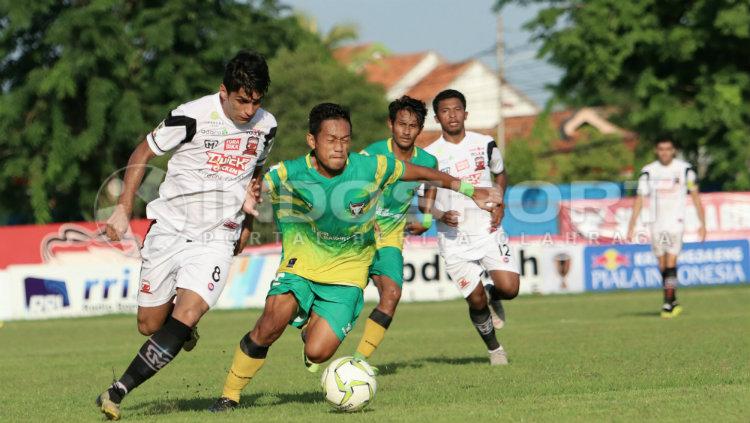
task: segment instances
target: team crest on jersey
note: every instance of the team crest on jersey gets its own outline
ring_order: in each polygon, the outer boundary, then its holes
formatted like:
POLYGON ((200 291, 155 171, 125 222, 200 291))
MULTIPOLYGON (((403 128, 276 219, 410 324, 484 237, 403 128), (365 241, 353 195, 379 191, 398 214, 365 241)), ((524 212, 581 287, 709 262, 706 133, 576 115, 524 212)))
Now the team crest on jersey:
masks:
POLYGON ((246 171, 248 165, 251 161, 251 159, 243 156, 236 156, 228 155, 212 151, 207 152, 209 158, 207 162, 211 171, 228 173, 235 176, 245 171, 246 171))
POLYGON ((485 162, 484 157, 480 156, 476 156, 478 157, 475 157, 475 169, 476 171, 485 170, 485 162))
POLYGON ((352 215, 357 216, 361 215, 364 209, 366 202, 367 201, 363 201, 361 202, 354 203, 352 202, 349 203, 349 209, 352 215))
POLYGON ((224 150, 227 151, 238 151, 240 148, 241 139, 239 138, 229 138, 231 139, 226 139, 224 142, 224 150))
POLYGON ((246 148, 243 152, 242 154, 245 155, 257 156, 257 149, 260 141, 258 137, 252 135, 248 137, 247 142, 246 148))

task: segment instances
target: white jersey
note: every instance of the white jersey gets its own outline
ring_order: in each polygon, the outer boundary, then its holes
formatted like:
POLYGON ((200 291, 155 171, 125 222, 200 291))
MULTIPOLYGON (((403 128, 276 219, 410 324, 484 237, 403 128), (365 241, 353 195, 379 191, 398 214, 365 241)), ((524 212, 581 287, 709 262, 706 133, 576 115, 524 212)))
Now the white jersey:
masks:
POLYGON ((256 168, 263 166, 271 148, 277 125, 274 115, 260 108, 251 121, 241 126, 234 123, 225 115, 221 106, 219 92, 181 105, 175 109, 146 137, 148 144, 155 154, 162 155, 174 149, 174 154, 169 160, 166 178, 159 188, 159 197, 147 204, 147 217, 158 221, 155 228, 162 232, 175 233, 190 239, 197 239, 208 236, 221 236, 231 241, 238 238, 244 215, 241 209, 245 196, 246 188, 256 168))
POLYGON ((687 193, 697 189, 696 182, 696 175, 692 167, 689 163, 675 158, 666 166, 657 161, 652 162, 643 168, 638 182, 638 194, 648 198, 648 219, 645 223, 650 224, 652 231, 682 232, 684 228, 684 222, 687 193))
MULTIPOLYGON (((494 182, 493 174, 498 174, 504 171, 503 158, 492 137, 467 131, 463 140, 456 144, 447 141, 442 137, 424 149, 437 158, 439 170, 461 180, 468 182, 477 187, 492 187, 494 182)), ((491 212, 480 209, 472 199, 451 190, 438 188, 434 208, 443 212, 453 210, 460 213, 458 227, 454 228, 438 221, 437 226, 441 251, 458 254, 462 252, 471 253, 473 244, 484 243, 487 238, 493 236, 491 232, 491 212)), ((484 255, 483 251, 473 251, 478 255, 484 255)))

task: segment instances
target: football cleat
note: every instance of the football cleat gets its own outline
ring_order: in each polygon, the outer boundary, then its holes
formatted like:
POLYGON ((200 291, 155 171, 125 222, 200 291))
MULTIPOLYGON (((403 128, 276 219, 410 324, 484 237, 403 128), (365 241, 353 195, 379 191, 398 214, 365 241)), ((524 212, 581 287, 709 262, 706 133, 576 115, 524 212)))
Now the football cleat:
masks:
POLYGON ((353 355, 354 362, 363 362, 367 364, 372 371, 373 371, 374 375, 378 375, 380 370, 376 367, 370 364, 366 361, 366 357, 363 355, 357 352, 353 355))
POLYGON ((489 352, 490 366, 506 365, 510 364, 509 363, 506 351, 501 347, 496 350, 489 352))
POLYGON ((215 413, 230 411, 234 409, 238 406, 238 402, 225 397, 220 397, 209 409, 210 412, 215 413))
POLYGON ((105 416, 109 420, 119 420, 121 416, 120 408, 120 404, 115 402, 110 398, 109 389, 96 398, 96 405, 105 416))
POLYGON ((670 304, 666 303, 662 306, 661 313, 661 318, 670 319, 676 317, 682 313, 683 309, 679 304, 675 303, 670 304))
POLYGON ((191 334, 189 339, 187 340, 183 346, 183 350, 187 352, 189 352, 193 350, 197 344, 198 341, 200 337, 197 326, 193 327, 195 328, 192 328, 191 334))

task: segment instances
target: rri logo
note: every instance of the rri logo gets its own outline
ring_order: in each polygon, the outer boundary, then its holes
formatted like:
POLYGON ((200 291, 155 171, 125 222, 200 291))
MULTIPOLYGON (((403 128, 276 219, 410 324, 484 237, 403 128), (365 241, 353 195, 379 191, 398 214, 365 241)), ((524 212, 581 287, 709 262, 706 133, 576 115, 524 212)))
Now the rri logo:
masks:
POLYGON ((32 313, 42 313, 61 309, 70 305, 68 293, 66 285, 64 281, 44 279, 30 277, 25 279, 25 292, 27 309, 32 313))

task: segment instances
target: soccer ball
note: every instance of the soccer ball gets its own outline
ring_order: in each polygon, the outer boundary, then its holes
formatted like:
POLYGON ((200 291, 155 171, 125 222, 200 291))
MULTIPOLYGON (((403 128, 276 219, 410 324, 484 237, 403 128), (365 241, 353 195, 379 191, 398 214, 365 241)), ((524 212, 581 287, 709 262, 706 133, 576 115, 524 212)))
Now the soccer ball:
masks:
POLYGON ((327 401, 335 410, 349 412, 362 410, 371 402, 375 395, 377 387, 374 371, 370 365, 363 361, 356 360, 349 356, 334 360, 325 370, 322 375, 321 384, 327 401))

